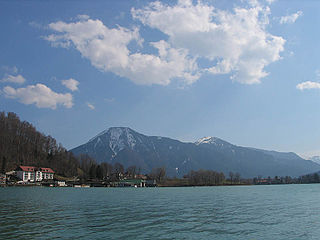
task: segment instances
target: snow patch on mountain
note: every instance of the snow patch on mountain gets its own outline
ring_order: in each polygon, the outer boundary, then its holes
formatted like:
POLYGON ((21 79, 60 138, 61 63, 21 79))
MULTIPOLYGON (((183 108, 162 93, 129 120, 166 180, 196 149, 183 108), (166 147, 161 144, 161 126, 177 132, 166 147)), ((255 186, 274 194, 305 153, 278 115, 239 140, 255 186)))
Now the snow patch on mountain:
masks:
POLYGON ((117 154, 117 153, 125 148, 125 144, 123 140, 123 138, 120 138, 123 132, 124 131, 120 128, 110 128, 108 132, 110 136, 109 146, 114 153, 117 154))
POLYGON ((95 148, 99 145, 98 144, 102 143, 101 139, 99 136, 98 138, 94 145, 94 149, 97 149, 95 148))
POLYGON ((314 156, 307 159, 310 160, 316 163, 320 164, 320 156, 314 156))
POLYGON ((105 130, 94 137, 89 140, 88 143, 89 143, 95 140, 105 134, 110 130, 108 129, 106 130, 105 130))
MULTIPOLYGON (((132 150, 133 150, 137 142, 137 140, 132 133, 132 130, 129 128, 111 128, 108 130, 109 138, 109 146, 112 151, 116 154, 125 148, 128 147, 132 150)), ((142 141, 138 139, 140 142, 142 141)))
POLYGON ((131 133, 129 128, 126 128, 125 131, 126 136, 127 140, 127 142, 130 148, 133 149, 136 144, 136 140, 132 134, 131 133))
POLYGON ((205 144, 209 144, 222 145, 223 147, 223 141, 220 139, 216 137, 209 137, 211 136, 202 138, 195 142, 196 145, 205 144))

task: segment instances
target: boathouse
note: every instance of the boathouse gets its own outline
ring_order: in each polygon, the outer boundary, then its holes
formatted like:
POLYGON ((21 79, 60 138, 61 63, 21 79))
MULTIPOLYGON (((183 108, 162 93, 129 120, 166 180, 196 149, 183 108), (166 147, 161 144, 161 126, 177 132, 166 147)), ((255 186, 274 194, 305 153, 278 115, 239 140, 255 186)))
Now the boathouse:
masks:
POLYGON ((146 185, 146 180, 142 179, 123 179, 116 183, 116 186, 119 187, 145 187, 146 185))

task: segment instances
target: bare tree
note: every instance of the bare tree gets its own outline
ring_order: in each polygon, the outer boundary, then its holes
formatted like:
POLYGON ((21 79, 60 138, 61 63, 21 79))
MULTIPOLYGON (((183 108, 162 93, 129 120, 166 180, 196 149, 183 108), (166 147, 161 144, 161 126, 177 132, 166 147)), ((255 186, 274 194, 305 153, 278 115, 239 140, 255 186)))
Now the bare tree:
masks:
POLYGON ((205 185, 219 185, 223 183, 225 179, 225 177, 223 173, 221 172, 217 172, 210 170, 199 170, 197 171, 192 171, 186 176, 189 180, 189 183, 192 185, 196 185, 200 186, 205 185))
POLYGON ((233 184, 234 177, 234 173, 230 171, 229 174, 229 176, 231 184, 233 184))
POLYGON ((103 178, 107 179, 108 178, 110 177, 113 169, 113 166, 112 165, 105 162, 101 163, 100 165, 102 169, 103 178))
POLYGON ((239 174, 238 172, 234 174, 234 182, 236 183, 240 183, 240 179, 241 177, 240 172, 239 174))
POLYGON ((165 167, 162 167, 158 168, 154 168, 151 173, 150 176, 159 182, 162 182, 164 178, 166 175, 166 171, 165 167))
POLYGON ((137 169, 137 167, 135 166, 131 166, 127 168, 127 172, 128 174, 131 178, 135 178, 136 173, 137 169))

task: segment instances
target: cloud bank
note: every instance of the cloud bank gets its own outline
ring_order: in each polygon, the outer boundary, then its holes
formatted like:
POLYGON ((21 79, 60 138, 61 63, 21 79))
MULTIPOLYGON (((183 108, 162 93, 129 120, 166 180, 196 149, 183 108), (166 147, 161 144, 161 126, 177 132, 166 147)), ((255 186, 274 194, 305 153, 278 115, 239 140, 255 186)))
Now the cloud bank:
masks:
POLYGON ((156 84, 165 85, 169 84, 171 79, 176 78, 182 78, 189 82, 196 80, 198 76, 193 74, 193 70, 196 69, 195 62, 187 56, 186 50, 182 49, 172 49, 167 42, 161 41, 154 43, 149 43, 159 51, 159 56, 149 54, 135 53, 129 53, 128 44, 133 41, 140 44, 142 40, 139 35, 137 28, 133 29, 129 29, 120 27, 111 29, 106 26, 99 20, 88 19, 84 21, 80 21, 73 23, 66 23, 62 22, 52 23, 48 26, 53 30, 62 34, 53 34, 46 37, 46 40, 50 41, 53 45, 67 48, 73 46, 86 58, 90 60, 92 65, 101 71, 112 72, 119 76, 128 78, 137 84, 147 85, 156 84))
POLYGON ((280 54, 284 49, 285 40, 281 37, 273 35, 267 32, 266 27, 269 23, 268 18, 271 9, 255 4, 246 8, 237 7, 230 11, 217 9, 212 6, 200 1, 194 4, 190 1, 180 1, 172 6, 157 1, 149 4, 145 7, 140 9, 131 9, 131 13, 134 20, 148 27, 159 30, 169 37, 155 42, 145 43, 155 49, 156 55, 130 51, 128 45, 133 42, 142 48, 144 39, 140 35, 138 27, 130 29, 122 27, 109 28, 99 20, 94 20, 87 17, 70 23, 60 21, 49 24, 49 28, 56 33, 44 37, 55 47, 74 48, 78 50, 84 58, 89 59, 92 65, 101 71, 112 72, 118 76, 127 78, 137 84, 144 85, 150 85, 154 84, 169 85, 174 79, 186 84, 191 84, 198 80, 202 74, 229 74, 232 80, 245 84, 259 83, 268 73, 264 70, 266 66, 280 59, 280 54), (199 61, 204 60, 209 61, 211 67, 199 67, 199 61))

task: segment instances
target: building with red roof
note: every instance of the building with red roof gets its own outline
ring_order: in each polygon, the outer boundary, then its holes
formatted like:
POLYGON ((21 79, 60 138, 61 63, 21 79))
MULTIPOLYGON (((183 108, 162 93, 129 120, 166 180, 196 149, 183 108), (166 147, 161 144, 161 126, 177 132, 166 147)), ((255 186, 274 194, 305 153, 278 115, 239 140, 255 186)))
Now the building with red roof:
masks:
POLYGON ((39 168, 32 166, 20 166, 14 171, 16 172, 16 176, 24 182, 39 182, 45 180, 53 180, 54 175, 54 171, 50 168, 46 168, 40 167, 39 168))

